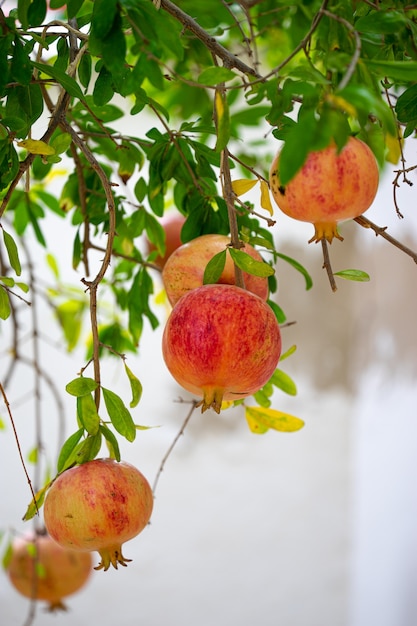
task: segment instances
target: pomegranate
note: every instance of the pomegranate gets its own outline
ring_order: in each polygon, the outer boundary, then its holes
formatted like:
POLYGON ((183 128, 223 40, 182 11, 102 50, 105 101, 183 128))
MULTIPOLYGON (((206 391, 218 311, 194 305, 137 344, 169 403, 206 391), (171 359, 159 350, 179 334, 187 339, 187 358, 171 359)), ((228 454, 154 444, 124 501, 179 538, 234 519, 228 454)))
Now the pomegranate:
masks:
MULTIPOLYGON (((168 213, 161 218, 160 222, 164 229, 165 233, 165 253, 163 256, 159 256, 152 262, 161 269, 163 268, 167 260, 170 256, 178 247, 182 245, 181 236, 181 230, 186 218, 178 212, 168 213)), ((146 244, 148 254, 156 249, 154 244, 147 239, 146 244)))
MULTIPOLYGON (((162 276, 167 296, 172 306, 176 304, 180 297, 192 289, 202 286, 205 267, 210 260, 218 253, 226 249, 230 242, 230 238, 220 234, 208 234, 200 236, 181 246, 174 251, 167 261, 163 269, 162 276)), ((246 289, 258 295, 265 300, 269 297, 268 278, 256 276, 243 272, 243 276, 246 289)), ((228 253, 225 266, 218 283, 223 284, 235 284, 234 262, 228 253)), ((257 261, 262 262, 262 258, 258 251, 248 243, 241 249, 257 261)))
POLYGON ((379 180, 379 174, 377 162, 370 148, 359 139, 351 137, 339 153, 334 144, 308 155, 306 162, 285 187, 281 185, 279 175, 279 165, 280 151, 274 159, 270 171, 270 187, 274 198, 279 208, 286 214, 295 219, 313 223, 315 227, 315 235, 309 240, 317 242, 324 238, 330 242, 336 237, 343 240, 337 229, 338 222, 359 216, 369 208, 376 196, 379 180))
POLYGON ((256 392, 269 380, 277 365, 281 352, 281 338, 279 326, 272 310, 267 303, 258 296, 233 285, 210 284, 199 287, 185 294, 173 308, 164 330, 162 344, 164 360, 170 372, 179 384, 192 393, 203 397, 201 402, 202 412, 211 407, 219 414, 223 400, 235 400, 243 398, 256 392))
POLYGON ((90 553, 75 552, 61 547, 46 534, 30 532, 15 539, 12 544, 11 559, 7 567, 7 573, 12 584, 19 593, 30 599, 48 601, 48 611, 63 610, 67 609, 62 600, 82 588, 90 576, 92 569, 92 559, 90 553))
POLYGON ((112 459, 97 459, 74 467, 65 471, 54 481, 46 495, 44 507, 44 517, 46 528, 53 539, 63 547, 81 551, 99 551, 102 560, 95 569, 107 569, 112 565, 117 569, 118 564, 125 566, 130 561, 122 556, 121 545, 141 532, 149 522, 153 506, 153 495, 148 482, 139 470, 125 462, 118 462, 112 459))

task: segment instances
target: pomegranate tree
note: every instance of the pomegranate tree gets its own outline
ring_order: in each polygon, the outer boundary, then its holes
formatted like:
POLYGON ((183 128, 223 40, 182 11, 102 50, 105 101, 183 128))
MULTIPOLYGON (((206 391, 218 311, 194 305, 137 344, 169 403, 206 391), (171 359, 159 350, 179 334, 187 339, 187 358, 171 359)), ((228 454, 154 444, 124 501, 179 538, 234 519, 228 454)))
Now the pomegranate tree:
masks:
MULTIPOLYGON (((172 306, 188 291, 203 285, 203 278, 206 265, 216 254, 225 250, 230 243, 230 239, 227 235, 215 234, 206 234, 198 237, 177 248, 171 255, 163 268, 162 277, 167 296, 172 306)), ((265 300, 269 297, 268 278, 253 275, 243 272, 244 285, 246 289, 258 295, 265 300)), ((221 284, 235 284, 235 268, 231 256, 227 254, 224 270, 217 282, 221 284)), ((263 262, 262 258, 258 251, 249 244, 245 244, 241 249, 258 262, 263 262)))
POLYGON ((281 338, 279 326, 271 307, 258 296, 233 285, 210 284, 199 287, 185 294, 173 308, 164 330, 162 347, 164 360, 170 372, 180 385, 192 393, 203 398, 199 405, 205 410, 211 407, 219 414, 223 400, 235 400, 244 398, 256 392, 269 380, 277 365, 281 352, 281 338))
POLYGON ((129 560, 122 555, 121 545, 139 534, 149 522, 153 506, 153 495, 148 482, 138 469, 126 462, 118 462, 112 459, 97 459, 74 467, 63 472, 52 484, 45 498, 44 511, 45 525, 52 538, 63 547, 80 551, 99 551, 102 561, 95 569, 107 569, 112 565, 117 569, 118 564, 125 566, 129 560))
POLYGON ((48 611, 62 610, 66 609, 62 599, 73 594, 84 586, 92 571, 92 559, 90 553, 73 551, 61 547, 46 534, 31 532, 22 536, 16 537, 12 544, 11 557, 7 567, 7 573, 10 580, 15 589, 24 596, 33 600, 48 601, 48 611))
POLYGON ((340 152, 333 143, 322 150, 309 153, 306 162, 287 185, 283 186, 280 181, 279 167, 280 151, 274 159, 270 171, 270 186, 272 194, 279 208, 286 214, 295 219, 313 223, 315 227, 315 234, 309 242, 324 239, 330 242, 336 237, 342 240, 337 228, 337 222, 358 217, 370 207, 376 195, 379 181, 379 174, 377 162, 370 148, 358 138, 350 137, 340 152))

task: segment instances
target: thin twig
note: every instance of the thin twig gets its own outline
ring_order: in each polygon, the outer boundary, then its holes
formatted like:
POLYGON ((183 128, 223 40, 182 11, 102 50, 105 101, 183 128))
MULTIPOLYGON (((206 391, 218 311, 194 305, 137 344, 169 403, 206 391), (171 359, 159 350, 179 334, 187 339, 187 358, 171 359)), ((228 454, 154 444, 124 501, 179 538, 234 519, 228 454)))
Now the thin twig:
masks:
MULTIPOLYGON (((240 249, 242 245, 239 238, 239 234, 236 211, 234 201, 235 195, 233 191, 230 170, 228 151, 226 147, 221 154, 221 169, 220 173, 222 188, 222 194, 227 206, 231 243, 232 248, 240 249)), ((245 288, 245 285, 242 270, 234 263, 235 277, 235 283, 237 287, 245 288)))
POLYGON ((191 403, 191 407, 179 431, 168 449, 161 462, 154 481, 152 489, 153 495, 155 498, 155 493, 162 472, 169 457, 176 445, 181 436, 183 436, 185 430, 198 403, 195 399, 191 403))
POLYGON ((325 15, 331 19, 335 20, 344 25, 353 35, 355 39, 355 49, 351 59, 344 75, 337 87, 337 90, 343 90, 347 85, 352 77, 357 65, 360 58, 362 44, 359 34, 352 25, 348 21, 336 14, 322 8, 321 13, 325 15))
POLYGON ((371 228, 375 232, 376 236, 380 236, 409 256, 417 263, 417 253, 412 250, 390 235, 386 231, 386 227, 380 227, 378 226, 362 215, 355 218, 354 219, 359 225, 365 228, 371 228))
POLYGON ((243 62, 237 57, 221 45, 215 38, 211 36, 190 16, 169 0, 161 0, 160 6, 182 24, 185 28, 193 33, 206 47, 211 53, 219 58, 223 60, 223 66, 230 69, 234 68, 241 72, 258 78, 262 78, 254 69, 243 62))
POLYGON ((323 267, 326 271, 328 276, 330 285, 333 292, 337 291, 337 287, 336 283, 332 269, 330 259, 327 242, 326 238, 322 238, 321 240, 323 255, 323 267))
POLYGON ((2 395, 9 417, 12 427, 17 446, 18 452, 23 468, 32 496, 35 506, 37 514, 39 514, 38 505, 37 507, 36 497, 32 483, 28 472, 25 463, 19 440, 17 432, 11 410, 9 402, 5 391, 2 384, 0 382, 0 391, 2 395))

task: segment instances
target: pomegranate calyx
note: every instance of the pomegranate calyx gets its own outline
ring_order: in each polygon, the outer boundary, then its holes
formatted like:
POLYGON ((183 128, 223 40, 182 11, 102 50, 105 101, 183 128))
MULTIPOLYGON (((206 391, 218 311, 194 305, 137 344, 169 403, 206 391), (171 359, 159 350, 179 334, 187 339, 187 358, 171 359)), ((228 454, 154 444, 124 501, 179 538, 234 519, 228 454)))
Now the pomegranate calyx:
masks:
POLYGON ((203 390, 203 399, 195 407, 201 407, 201 413, 203 413, 211 407, 215 412, 219 414, 221 410, 223 400, 224 390, 222 389, 205 387, 203 390))
POLYGON ((309 243, 313 242, 317 243, 324 239, 331 243, 334 238, 336 238, 343 242, 343 238, 339 233, 336 222, 314 222, 315 233, 313 237, 307 242, 309 243))
POLYGON ((121 546, 113 546, 110 548, 99 551, 102 560, 101 561, 98 566, 94 567, 95 570, 102 570, 107 571, 111 565, 116 569, 118 569, 118 565, 127 566, 127 563, 131 562, 131 559, 126 559, 123 555, 121 550, 121 546))
POLYGON ((49 605, 46 610, 48 611, 46 612, 52 613, 60 611, 68 611, 68 607, 60 600, 55 600, 57 601, 51 601, 49 605))

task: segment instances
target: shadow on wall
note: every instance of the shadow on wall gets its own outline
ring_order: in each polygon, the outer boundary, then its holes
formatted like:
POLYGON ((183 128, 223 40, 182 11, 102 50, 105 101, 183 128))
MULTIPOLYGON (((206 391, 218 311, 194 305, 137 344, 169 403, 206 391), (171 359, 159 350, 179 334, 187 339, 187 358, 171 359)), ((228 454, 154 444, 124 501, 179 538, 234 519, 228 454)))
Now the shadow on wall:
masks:
MULTIPOLYGON (((345 242, 335 241, 328 247, 334 273, 343 269, 359 269, 369 273, 371 281, 363 283, 337 279, 337 291, 332 293, 323 264, 321 244, 302 245, 276 239, 277 250, 301 262, 313 278, 313 289, 304 292, 304 278, 281 259, 277 264, 277 275, 279 286, 275 299, 287 315, 287 322, 297 322, 283 330, 284 350, 294 343, 298 346, 297 353, 285 363, 285 369, 292 375, 306 375, 312 386, 320 390, 336 387, 351 393, 356 390, 362 373, 376 364, 391 375, 405 373, 409 376, 417 375, 417 360, 416 356, 417 336, 416 314, 417 310, 417 267, 411 258, 373 232, 363 229, 353 221, 341 225, 345 242)), ((417 241, 404 236, 400 241, 415 251, 417 248, 417 241)))

